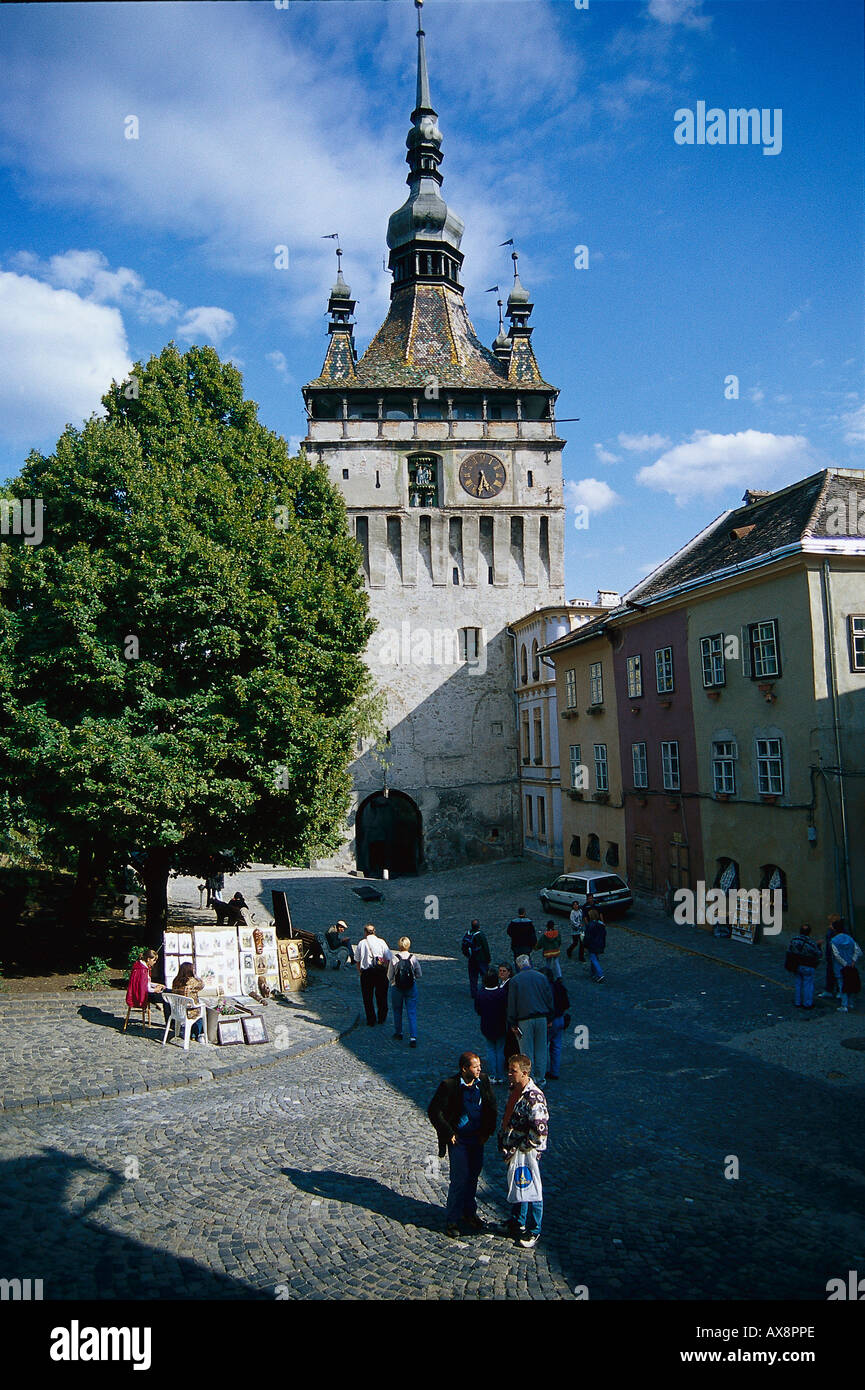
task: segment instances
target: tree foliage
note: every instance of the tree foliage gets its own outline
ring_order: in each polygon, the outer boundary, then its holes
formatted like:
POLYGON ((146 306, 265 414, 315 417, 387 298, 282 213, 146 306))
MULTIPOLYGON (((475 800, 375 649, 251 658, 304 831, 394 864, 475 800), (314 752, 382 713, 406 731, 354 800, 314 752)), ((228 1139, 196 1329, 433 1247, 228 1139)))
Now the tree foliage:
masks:
POLYGON ((348 532, 344 502, 322 466, 289 455, 284 441, 258 423, 256 403, 244 399, 240 373, 209 348, 193 347, 183 355, 171 344, 104 396, 105 415, 64 431, 51 457, 32 452, 9 494, 44 501, 44 540, 37 546, 10 537, 0 549, 0 814, 30 840, 36 836, 52 863, 89 858, 91 875, 139 850, 149 865, 201 873, 212 856, 228 852, 236 862, 306 862, 337 847, 350 801, 349 764, 358 732, 372 732, 375 710, 362 654, 372 630, 355 541, 348 532))

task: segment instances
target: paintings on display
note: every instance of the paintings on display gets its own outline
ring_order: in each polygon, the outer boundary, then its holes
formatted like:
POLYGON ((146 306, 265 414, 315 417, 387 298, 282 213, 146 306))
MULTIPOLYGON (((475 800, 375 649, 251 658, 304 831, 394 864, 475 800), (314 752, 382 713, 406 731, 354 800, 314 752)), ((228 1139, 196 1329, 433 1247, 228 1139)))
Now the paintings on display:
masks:
POLYGON ((261 927, 257 926, 238 926, 237 931, 239 947, 240 971, 244 993, 261 993, 262 978, 270 991, 279 991, 281 987, 275 925, 261 927))
POLYGON ((202 980, 205 992, 235 995, 241 991, 241 980, 238 962, 237 927, 217 927, 213 928, 196 928, 194 934, 194 967, 196 976, 202 980))

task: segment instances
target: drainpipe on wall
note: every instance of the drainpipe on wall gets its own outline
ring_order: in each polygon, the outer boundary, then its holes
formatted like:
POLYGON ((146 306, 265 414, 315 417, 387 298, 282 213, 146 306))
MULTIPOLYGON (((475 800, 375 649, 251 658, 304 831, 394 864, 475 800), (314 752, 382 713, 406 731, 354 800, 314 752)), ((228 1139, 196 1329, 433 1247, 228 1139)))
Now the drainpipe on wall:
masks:
POLYGON ((847 910, 844 915, 851 933, 855 932, 855 923, 853 919, 853 903, 845 786, 838 701, 837 677, 834 647, 834 626, 830 585, 831 568, 828 559, 824 559, 821 575, 821 584, 824 613, 824 640, 831 687, 834 739, 838 775, 841 830, 841 846, 847 902, 847 910))
POLYGON ((519 829, 520 855, 525 856, 522 796, 521 767, 522 752, 519 701, 516 685, 519 668, 518 661, 517 636, 509 625, 506 630, 512 641, 513 659, 513 697, 515 717, 516 745, 516 773, 517 785, 516 800, 517 824, 519 829))

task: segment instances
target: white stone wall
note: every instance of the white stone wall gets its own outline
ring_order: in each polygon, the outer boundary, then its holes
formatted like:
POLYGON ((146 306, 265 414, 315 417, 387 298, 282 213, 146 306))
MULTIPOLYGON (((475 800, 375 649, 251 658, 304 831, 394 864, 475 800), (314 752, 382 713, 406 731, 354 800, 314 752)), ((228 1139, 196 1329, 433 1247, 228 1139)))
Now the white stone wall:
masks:
MULTIPOLYGON (((480 438, 478 422, 365 421, 337 422, 311 421, 306 453, 323 461, 346 499, 352 528, 366 533, 367 584, 372 614, 379 625, 368 646, 367 660, 379 689, 385 693, 390 744, 384 751, 387 785, 412 797, 422 813, 425 861, 430 869, 520 851, 519 767, 510 622, 531 609, 563 602, 563 525, 561 448, 550 422, 523 422, 519 429, 532 437, 516 439, 517 422, 490 423, 480 438), (505 464, 506 486, 496 498, 482 503, 463 491, 458 475, 461 460, 479 449, 493 454, 505 464), (407 455, 415 452, 435 453, 441 458, 439 508, 409 507, 407 455), (478 652, 461 653, 459 633, 464 628, 481 629, 478 652), (522 519, 522 548, 512 545, 512 517, 522 519), (547 520, 549 561, 542 558, 542 518, 547 520)), ((371 750, 364 750, 352 767, 357 804, 384 784, 385 772, 371 750)), ((336 863, 353 864, 354 842, 349 838, 336 863)))

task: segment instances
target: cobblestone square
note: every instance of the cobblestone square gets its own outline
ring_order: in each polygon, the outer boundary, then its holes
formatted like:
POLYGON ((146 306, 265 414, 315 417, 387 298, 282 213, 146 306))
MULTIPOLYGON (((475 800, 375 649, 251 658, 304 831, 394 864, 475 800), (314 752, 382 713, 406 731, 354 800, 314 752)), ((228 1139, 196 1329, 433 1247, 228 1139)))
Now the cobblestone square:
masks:
MULTIPOLYGON (((44 1279, 45 1299, 452 1299, 825 1300, 827 1281, 865 1267, 862 1169, 864 1053, 843 1043, 865 1038, 865 1014, 840 1015, 828 1000, 808 1018, 795 1012, 780 944, 722 942, 638 909, 609 929, 604 986, 592 986, 584 966, 562 957, 573 1025, 588 1028, 588 1048, 565 1044, 561 1080, 548 1088, 552 1137, 543 1165, 545 1212, 541 1243, 529 1252, 490 1232, 449 1241, 442 1230, 447 1171, 425 1113, 432 1092, 466 1046, 485 1054, 458 944, 471 916, 480 918, 498 960, 509 959, 504 924, 520 905, 534 915, 545 871, 530 862, 513 862, 384 883, 384 902, 365 906, 351 891, 358 881, 321 872, 259 870, 233 879, 261 918, 269 914, 271 888, 286 886, 296 926, 317 930, 344 916, 355 942, 368 919, 392 945, 406 933, 422 962, 417 1050, 392 1039, 392 1026, 366 1028, 355 971, 313 971, 306 993, 266 1009, 270 1037, 281 1024, 280 1043, 251 1048, 161 1047, 162 1029, 120 1031, 125 1010, 122 994, 2 1000, 2 1221, 4 1270, 28 1257, 20 1275, 44 1279)), ((502 1163, 490 1144, 480 1186, 481 1216, 496 1223, 507 1214, 502 1163)), ((182 880, 172 885, 173 901, 197 909, 195 884, 182 880)))

